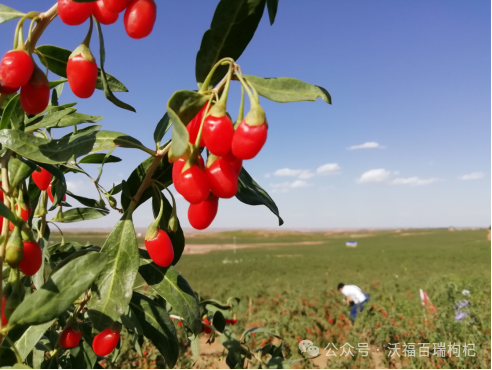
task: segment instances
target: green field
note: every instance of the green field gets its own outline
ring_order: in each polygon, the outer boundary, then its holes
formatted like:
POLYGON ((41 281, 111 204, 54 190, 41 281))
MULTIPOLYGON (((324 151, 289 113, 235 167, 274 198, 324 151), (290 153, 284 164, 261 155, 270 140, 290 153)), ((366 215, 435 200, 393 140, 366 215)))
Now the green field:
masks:
MULTIPOLYGON (((184 254, 177 268, 203 300, 213 298, 223 301, 232 296, 240 298, 241 302, 236 313, 240 322, 232 329, 240 334, 246 328, 257 325, 269 328, 283 338, 283 351, 290 359, 301 358, 297 345, 299 339, 309 339, 321 349, 321 356, 314 361, 300 362, 293 366, 299 367, 364 368, 374 367, 417 368, 490 368, 491 267, 490 243, 487 239, 487 230, 455 230, 439 229, 413 230, 364 231, 345 233, 308 233, 251 231, 193 235, 187 239, 187 244, 232 244, 234 237, 239 249, 197 254, 184 254), (444 357, 431 356, 423 357, 389 357, 388 343, 402 343, 461 343, 474 343, 476 356, 444 357), (349 323, 349 308, 341 304, 343 296, 335 290, 339 282, 357 285, 371 295, 371 306, 362 313, 353 326, 349 323), (326 357, 324 348, 329 342, 339 348, 346 342, 356 347, 358 343, 369 343, 371 350, 370 357, 350 357, 340 356, 326 357), (469 317, 458 323, 454 319, 454 304, 464 298, 470 299, 469 317), (426 291, 437 309, 437 314, 426 312, 421 305, 419 294, 421 288, 426 291), (345 248, 345 240, 358 240, 358 248, 345 248), (240 248, 245 244, 257 244, 264 244, 257 248, 240 248), (462 289, 470 290, 471 296, 463 297, 462 289), (269 246, 265 243, 287 243, 287 245, 269 246), (310 245, 302 242, 321 242, 310 245)), ((99 234, 70 235, 67 239, 98 244, 104 237, 99 234)), ((272 337, 260 333, 249 341, 250 348, 257 348, 272 342, 272 337)), ((195 365, 199 367, 218 367, 222 358, 218 354, 207 358, 195 365)), ((179 364, 184 367, 190 364, 185 355, 179 364)), ((185 339, 182 353, 187 352, 185 339)), ((123 360, 118 366, 126 366, 123 360)))

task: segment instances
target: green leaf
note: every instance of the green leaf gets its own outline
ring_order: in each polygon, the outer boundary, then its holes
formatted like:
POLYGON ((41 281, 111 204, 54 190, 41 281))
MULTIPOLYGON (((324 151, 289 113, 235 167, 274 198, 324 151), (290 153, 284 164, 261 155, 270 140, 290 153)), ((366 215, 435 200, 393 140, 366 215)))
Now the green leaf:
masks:
POLYGON ((70 223, 97 219, 105 216, 109 214, 108 210, 99 209, 91 208, 73 208, 67 211, 62 212, 62 216, 59 218, 56 217, 50 221, 55 222, 70 223))
POLYGON ((264 328, 258 327, 252 327, 244 331, 240 339, 241 343, 245 343, 247 339, 247 335, 249 335, 253 333, 265 333, 267 334, 275 337, 281 339, 281 337, 277 334, 264 328))
POLYGON ((36 325, 45 323, 56 318, 65 312, 72 303, 78 298, 88 289, 90 285, 106 264, 106 256, 101 253, 92 253, 73 260, 52 274, 42 287, 24 300, 13 313, 9 321, 9 326, 24 325, 36 325))
POLYGON ((65 192, 71 197, 75 199, 79 202, 85 206, 93 208, 103 208, 99 202, 99 201, 92 199, 80 196, 74 194, 69 191, 65 192))
POLYGON ((248 80, 255 88, 259 95, 276 102, 285 103, 303 101, 314 101, 318 98, 320 98, 330 105, 332 103, 330 94, 324 88, 314 85, 309 84, 297 79, 284 77, 274 78, 264 78, 248 75, 242 76, 248 80))
POLYGON ((122 324, 128 329, 135 333, 137 335, 144 335, 144 333, 141 325, 136 316, 134 311, 128 305, 126 312, 121 317, 122 324))
MULTIPOLYGON (((149 257, 142 258, 139 272, 152 289, 169 303, 172 307, 174 312, 179 316, 183 317, 188 327, 197 335, 201 332, 201 319, 199 307, 195 294, 188 283, 173 266, 166 268, 161 267, 152 262, 149 257)), ((140 252, 145 255, 145 251, 140 252)))
POLYGON ((110 155, 109 157, 105 159, 106 155, 107 154, 101 154, 97 153, 99 154, 91 154, 87 156, 86 156, 79 161, 79 164, 100 164, 104 162, 105 163, 112 163, 121 162, 121 158, 119 158, 115 156, 110 155))
POLYGON ((20 183, 30 176, 33 171, 33 168, 24 162, 17 158, 13 157, 9 159, 8 167, 10 183, 10 187, 14 188, 20 183))
POLYGON ((269 15, 270 24, 273 25, 274 23, 278 7, 279 0, 267 0, 267 7, 269 15))
POLYGON ((74 108, 68 108, 60 111, 56 111, 51 113, 46 114, 40 121, 30 126, 27 126, 26 131, 33 131, 41 128, 45 128, 56 127, 59 121, 64 117, 74 113, 78 109, 74 108))
POLYGON ((15 346, 19 354, 24 361, 49 327, 53 324, 54 320, 52 320, 42 324, 30 326, 24 333, 20 339, 16 343, 15 341, 15 346))
POLYGON ((3 23, 7 22, 13 19, 20 18, 25 15, 23 14, 25 13, 20 12, 5 5, 1 4, 0 5, 0 24, 3 23))
POLYGON ((151 340, 154 345, 164 357, 169 368, 173 368, 176 363, 179 353, 178 341, 175 330, 175 327, 166 310, 149 298, 134 291, 130 305, 142 326, 144 332, 144 336, 151 340))
POLYGON ((239 341, 236 336, 229 328, 225 328, 223 333, 219 337, 219 341, 228 351, 228 364, 232 369, 238 365, 243 369, 243 363, 244 359, 241 355, 243 350, 239 341))
POLYGON ((189 136, 186 126, 196 115, 208 100, 206 96, 194 91, 182 90, 174 93, 167 103, 167 112, 173 125, 172 136, 172 150, 174 155, 178 157, 184 154, 187 148, 189 136))
POLYGON ((171 121, 170 121, 168 113, 166 112, 157 125, 154 132, 154 140, 157 145, 159 145, 166 132, 167 132, 172 125, 171 121))
MULTIPOLYGON (((195 71, 197 84, 202 84, 214 65, 221 59, 227 57, 237 60, 242 54, 253 37, 264 12, 265 4, 265 0, 238 0, 234 1, 226 0, 221 0, 217 6, 211 24, 210 29, 204 33, 196 59, 195 71)), ((227 72, 228 66, 222 66, 217 69, 211 82, 212 85, 216 85, 224 76, 227 72)))
MULTIPOLYGON (((44 55, 47 60, 49 70, 54 73, 62 77, 66 78, 66 67, 69 57, 72 52, 70 50, 51 45, 42 45, 35 48, 38 50, 44 55)), ((114 77, 106 73, 106 76, 109 88, 114 92, 128 92, 127 88, 118 80, 114 77)), ((99 74, 99 76, 96 84, 96 88, 103 91, 103 83, 99 74)), ((46 66, 43 58, 40 58, 41 63, 46 66)), ((99 67, 99 72, 102 70, 99 67)), ((66 82, 66 79, 61 81, 66 82)))
POLYGON ((116 147, 137 148, 142 149, 147 152, 150 151, 137 140, 127 135, 121 133, 109 131, 99 131, 71 140, 74 135, 66 136, 57 140, 52 140, 35 136, 16 130, 0 130, 0 144, 8 148, 22 156, 31 160, 43 163, 55 164, 67 162, 73 159, 90 153, 102 151, 116 147))
POLYGON ((101 27, 98 21, 94 17, 94 22, 95 22, 99 37, 100 51, 100 68, 99 75, 102 81, 103 90, 107 99, 117 106, 124 109, 134 112, 137 111, 131 106, 123 102, 115 97, 109 85, 104 69, 105 57, 105 53, 104 40, 102 32, 101 27))
POLYGON ((243 167, 240 172, 238 184, 238 190, 236 194, 236 198, 242 202, 249 205, 264 205, 270 209, 279 219, 279 226, 281 226, 284 222, 280 216, 278 208, 273 200, 266 191, 257 184, 243 167))
POLYGON ((70 352, 70 356, 71 364, 73 369, 93 369, 95 364, 97 360, 97 356, 94 352, 90 344, 85 340, 80 342, 79 346, 71 349, 70 352))
POLYGON ((216 311, 213 316, 212 320, 212 324, 219 332, 223 332, 226 324, 224 316, 220 311, 216 311))
POLYGON ((19 104, 19 100, 20 94, 15 94, 9 101, 5 108, 4 108, 0 122, 0 129, 4 129, 10 127, 10 124, 11 118, 14 113, 14 112, 19 104))
POLYGON ((99 254, 107 256, 107 263, 101 273, 93 284, 91 298, 88 304, 88 313, 96 329, 102 331, 109 327, 113 322, 118 320, 125 311, 131 299, 132 288, 138 272, 139 264, 139 259, 138 244, 132 220, 123 218, 117 224, 105 242, 99 254))
POLYGON ((210 300, 205 300, 200 302, 199 305, 203 307, 209 306, 210 305, 222 310, 231 310, 232 308, 232 306, 227 304, 222 304, 220 301, 212 299, 208 299, 210 300))
POLYGON ((59 168, 50 164, 41 163, 37 163, 38 166, 42 167, 49 172, 55 177, 54 181, 52 183, 52 190, 53 200, 52 205, 48 211, 55 210, 58 204, 63 204, 63 199, 65 195, 67 189, 65 177, 63 173, 59 168))
POLYGON ((270 369, 291 369, 290 363, 289 361, 285 361, 283 357, 271 357, 267 364, 269 370, 270 369))
POLYGON ((71 114, 60 119, 55 127, 64 127, 73 126, 85 123, 95 123, 103 119, 103 117, 99 116, 92 116, 79 113, 75 113, 71 114))
POLYGON ((7 208, 3 202, 0 202, 0 216, 7 218, 7 219, 15 224, 17 224, 17 219, 13 212, 8 208, 7 208))
POLYGON ((50 90, 58 86, 63 84, 69 80, 65 79, 59 79, 61 80, 49 81, 50 90))
MULTIPOLYGON (((88 246, 81 249, 75 252, 72 250, 67 251, 69 252, 56 253, 50 256, 51 262, 55 263, 61 259, 61 260, 52 270, 52 274, 60 269, 68 263, 75 259, 87 254, 91 252, 99 252, 101 248, 94 246, 88 246)), ((74 243, 69 243, 72 244, 74 243)))

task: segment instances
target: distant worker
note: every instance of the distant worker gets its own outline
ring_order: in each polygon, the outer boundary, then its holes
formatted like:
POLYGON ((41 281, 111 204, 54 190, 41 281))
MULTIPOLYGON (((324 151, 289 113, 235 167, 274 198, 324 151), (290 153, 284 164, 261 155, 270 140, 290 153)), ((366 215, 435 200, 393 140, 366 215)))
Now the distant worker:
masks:
POLYGON ((358 313, 362 311, 364 307, 364 303, 365 303, 369 300, 370 296, 366 294, 358 287, 354 285, 346 285, 342 283, 338 283, 338 289, 346 298, 346 304, 352 306, 350 313, 351 321, 354 322, 356 318, 358 313))

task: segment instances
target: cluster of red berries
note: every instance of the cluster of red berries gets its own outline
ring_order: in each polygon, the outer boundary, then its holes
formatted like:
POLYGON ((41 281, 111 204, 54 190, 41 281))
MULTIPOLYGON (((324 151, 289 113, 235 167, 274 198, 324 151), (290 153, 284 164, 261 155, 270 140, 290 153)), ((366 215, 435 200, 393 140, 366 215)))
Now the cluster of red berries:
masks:
POLYGON ((10 51, 5 54, 0 62, 0 94, 11 94, 16 92, 20 89, 20 105, 27 114, 35 115, 44 111, 48 105, 50 94, 50 89, 48 80, 45 74, 34 62, 31 56, 26 50, 24 44, 16 49, 10 51))
MULTIPOLYGON (((124 20, 125 28, 129 36, 136 39, 140 39, 149 35, 152 31, 156 18, 156 5, 154 0, 98 0, 97 2, 79 3, 69 0, 58 0, 58 12, 63 22, 69 25, 78 25, 84 23, 92 14, 100 23, 108 25, 116 22, 121 12, 125 11, 124 20)), ((78 47, 73 51, 69 58, 66 69, 68 82, 73 93, 80 98, 89 98, 94 93, 98 75, 98 68, 95 60, 88 46, 89 40, 86 40, 78 47)), ((90 38, 90 30, 87 38, 90 38)))
POLYGON ((125 11, 124 18, 124 24, 126 32, 131 38, 140 39, 149 35, 152 31, 155 23, 157 10, 154 0, 99 0, 95 2, 76 2, 72 0, 58 0, 58 13, 61 19, 65 24, 73 26, 82 24, 92 15, 102 24, 109 25, 116 22, 121 12, 125 11))
MULTIPOLYGON (((154 0, 99 0, 95 2, 76 2, 72 0, 58 0, 58 13, 62 21, 68 25, 79 25, 83 23, 92 15, 102 24, 112 24, 118 19, 119 13, 125 11, 124 20, 125 29, 130 37, 140 39, 149 35, 152 31, 156 18, 156 5, 154 0)), ((6 53, 0 63, 0 94, 12 94, 20 90, 20 104, 24 111, 30 115, 40 114, 46 109, 49 103, 50 91, 49 83, 46 75, 36 64, 23 42, 17 48, 6 53)), ((89 98, 94 93, 99 71, 95 60, 88 46, 91 30, 87 38, 70 56, 66 67, 67 78, 71 89, 78 98, 89 98)))
MULTIPOLYGON (((96 355, 103 357, 111 353, 117 345, 120 338, 121 324, 115 322, 113 325, 96 335, 93 340, 92 347, 96 355)), ((82 334, 77 325, 75 324, 66 327, 61 333, 60 342, 61 347, 68 349, 78 347, 82 334)))
POLYGON ((187 125, 190 143, 203 148, 206 147, 209 153, 206 166, 201 155, 197 153, 181 157, 174 163, 172 175, 174 185, 176 189, 190 204, 188 211, 188 218, 192 227, 199 230, 208 228, 217 214, 219 198, 232 198, 236 194, 238 186, 238 179, 242 166, 243 160, 253 159, 262 148, 266 141, 268 128, 263 110, 258 106, 235 126, 227 114, 223 105, 220 102, 210 108, 208 102, 187 125), (195 144, 201 131, 200 144, 195 144))

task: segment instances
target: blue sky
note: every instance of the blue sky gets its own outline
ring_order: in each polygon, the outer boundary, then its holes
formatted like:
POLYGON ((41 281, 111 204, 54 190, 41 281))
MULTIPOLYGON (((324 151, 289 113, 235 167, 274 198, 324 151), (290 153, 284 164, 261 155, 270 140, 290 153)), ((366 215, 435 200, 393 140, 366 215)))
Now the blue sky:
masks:
MULTIPOLYGON (((490 226, 490 170, 491 74, 490 2, 485 0, 407 1, 307 1, 281 0, 275 25, 270 26, 265 16, 253 40, 239 61, 244 73, 266 77, 293 77, 325 87, 334 98, 331 106, 321 101, 283 104, 262 100, 269 124, 269 137, 262 153, 243 165, 276 201, 287 228, 324 228, 490 226)), ((78 103, 78 112, 104 116, 103 129, 125 132, 152 148, 154 127, 164 113, 167 100, 175 90, 195 89, 194 64, 203 33, 209 26, 217 1, 158 1, 157 23, 151 36, 142 40, 131 40, 125 33, 121 17, 115 25, 103 27, 106 45, 106 70, 124 82, 131 92, 117 96, 137 108, 137 114, 121 110, 105 100, 98 90, 92 98, 78 103)), ((277 218, 264 207, 247 206, 234 199, 220 201, 218 214, 212 228, 276 228, 277 218)), ((77 27, 64 26, 57 18, 44 34, 38 44, 53 44, 73 50, 84 38, 88 24, 77 27)), ((114 153, 125 161, 105 166, 103 186, 121 182, 146 157, 145 153, 130 149, 118 149, 114 153)), ((5 4, 22 11, 47 10, 53 1, 26 0, 22 1, 4 0, 5 4)), ((69 189, 81 195, 96 197, 96 192, 82 176, 69 176, 69 189)), ((116 213, 102 219, 67 226, 110 228, 119 217, 116 213)), ((10 50, 15 21, 2 25, 1 51, 10 50)), ((135 214, 135 226, 145 227, 153 220, 149 207, 143 206, 135 214)), ((186 201, 178 198, 178 214, 184 227, 188 227, 186 201)), ((228 108, 234 117, 237 111, 238 87, 234 85, 228 108)), ((66 85, 61 101, 65 103, 77 100, 66 85)), ((91 47, 97 56, 98 42, 94 38, 91 47)))

